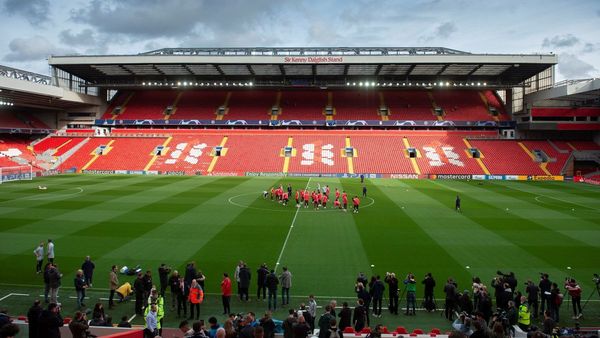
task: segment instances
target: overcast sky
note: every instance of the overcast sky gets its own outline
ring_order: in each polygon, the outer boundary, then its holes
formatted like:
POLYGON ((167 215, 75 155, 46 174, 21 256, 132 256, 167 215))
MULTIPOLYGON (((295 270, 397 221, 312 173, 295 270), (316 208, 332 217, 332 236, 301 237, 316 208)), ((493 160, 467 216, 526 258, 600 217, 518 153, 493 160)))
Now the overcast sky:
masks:
POLYGON ((212 1, 190 0, 87 0, 0 0, 0 64, 45 74, 49 73, 46 59, 48 55, 85 54, 132 54, 168 47, 350 46, 440 46, 476 53, 555 53, 559 55, 557 80, 596 77, 600 77, 600 0, 557 1, 543 0, 464 1, 460 0, 431 0, 427 1, 403 0, 321 0, 315 1, 303 0, 224 0, 212 1))

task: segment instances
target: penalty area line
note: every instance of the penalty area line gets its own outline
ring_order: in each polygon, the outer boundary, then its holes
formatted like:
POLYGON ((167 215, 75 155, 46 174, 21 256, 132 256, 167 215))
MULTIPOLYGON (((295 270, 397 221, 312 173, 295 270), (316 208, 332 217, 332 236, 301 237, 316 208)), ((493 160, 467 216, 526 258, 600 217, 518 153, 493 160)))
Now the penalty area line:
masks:
POLYGON ((5 296, 1 298, 0 297, 0 301, 3 301, 8 298, 12 296, 29 296, 29 294, 15 293, 10 293, 5 296))

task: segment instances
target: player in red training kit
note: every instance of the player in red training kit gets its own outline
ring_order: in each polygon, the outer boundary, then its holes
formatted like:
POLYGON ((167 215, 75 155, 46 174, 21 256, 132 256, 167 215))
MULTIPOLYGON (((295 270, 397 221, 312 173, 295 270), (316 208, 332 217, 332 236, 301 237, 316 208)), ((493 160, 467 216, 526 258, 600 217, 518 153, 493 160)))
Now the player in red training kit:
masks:
POLYGON ((324 209, 326 208, 326 203, 327 205, 328 197, 326 193, 325 195, 323 195, 321 199, 321 203, 324 209))
POLYGON ((336 188, 335 193, 335 199, 338 200, 340 196, 340 192, 339 192, 338 188, 336 188))
POLYGON ((300 204, 300 195, 301 195, 299 190, 296 190, 295 197, 296 202, 296 206, 298 207, 300 206, 299 202, 300 204))
POLYGON ((341 209, 341 205, 339 200, 337 198, 334 202, 334 208, 338 208, 341 209))
POLYGON ((348 201, 347 195, 344 190, 344 192, 342 194, 342 202, 344 211, 347 211, 347 207, 348 201))
POLYGON ((358 213, 359 211, 360 200, 359 199, 357 196, 354 196, 353 200, 352 198, 353 204, 353 213, 358 213))
POLYGON ((282 192, 282 199, 284 207, 286 204, 287 206, 288 199, 289 201, 289 196, 287 191, 283 191, 285 192, 282 192))
POLYGON ((307 208, 308 208, 309 200, 309 192, 310 191, 306 190, 305 189, 303 198, 304 200, 304 207, 307 208))

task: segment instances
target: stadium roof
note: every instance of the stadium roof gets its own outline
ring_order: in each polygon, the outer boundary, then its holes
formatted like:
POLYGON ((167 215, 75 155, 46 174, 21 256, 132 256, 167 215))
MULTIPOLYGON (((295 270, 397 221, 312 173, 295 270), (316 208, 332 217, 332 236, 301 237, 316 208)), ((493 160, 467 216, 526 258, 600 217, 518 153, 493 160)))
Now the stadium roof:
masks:
POLYGON ((544 100, 559 101, 565 101, 572 105, 589 106, 600 106, 600 78, 591 78, 589 79, 565 80, 554 84, 552 88, 532 93, 526 96, 527 100, 535 102, 544 100))
POLYGON ((49 63, 52 67, 63 70, 88 82, 88 86, 109 87, 134 87, 149 83, 158 85, 173 86, 180 82, 215 84, 220 83, 251 83, 255 86, 342 86, 363 81, 388 83, 393 82, 419 82, 486 83, 490 86, 501 87, 514 86, 556 64, 558 56, 551 54, 475 54, 439 47, 357 48, 343 48, 324 47, 320 48, 169 48, 133 55, 106 55, 50 56, 49 63))
POLYGON ((0 66, 0 100, 13 104, 16 108, 21 107, 31 107, 45 109, 53 109, 57 110, 95 106, 101 105, 101 101, 98 97, 74 92, 65 88, 54 85, 51 77, 4 66, 0 66))

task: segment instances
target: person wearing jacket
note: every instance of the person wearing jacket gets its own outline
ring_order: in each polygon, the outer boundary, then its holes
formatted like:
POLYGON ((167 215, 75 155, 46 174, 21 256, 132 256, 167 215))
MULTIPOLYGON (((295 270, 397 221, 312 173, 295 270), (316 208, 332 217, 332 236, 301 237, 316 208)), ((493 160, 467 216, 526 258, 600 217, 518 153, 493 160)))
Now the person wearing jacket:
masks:
POLYGON ((61 281, 62 275, 58 269, 57 265, 52 264, 49 268, 48 273, 48 282, 50 293, 50 303, 57 303, 58 292, 61 285, 61 281))
POLYGON ((88 287, 88 285, 84 276, 84 272, 82 270, 78 270, 74 279, 74 286, 76 291, 77 303, 78 308, 84 307, 85 305, 83 302, 85 298, 85 291, 88 287))
POLYGON ((224 273, 223 275, 223 279, 221 283, 222 300, 223 308, 223 315, 227 315, 227 314, 231 313, 230 304, 232 290, 232 284, 231 280, 228 275, 228 273, 224 273))
POLYGON ((574 313, 573 319, 578 319, 582 316, 581 299, 581 295, 582 291, 580 286, 577 283, 575 279, 568 279, 565 284, 565 288, 566 288, 571 298, 572 302, 573 310, 573 315, 574 313))
POLYGON ((251 273, 249 269, 246 264, 242 264, 239 271, 238 275, 239 279, 240 299, 242 301, 248 301, 249 299, 249 288, 251 277, 251 273))
POLYGON ((85 312, 76 311, 74 318, 68 325, 71 332, 73 338, 87 338, 88 336, 89 325, 88 325, 86 316, 85 312))
POLYGON ((65 324, 60 314, 60 307, 55 303, 49 303, 47 310, 43 310, 40 316, 38 323, 38 336, 46 338, 60 338, 61 336, 59 329, 61 327, 65 324))
POLYGON ((35 300, 33 306, 28 310, 27 314, 29 334, 29 338, 39 338, 38 332, 39 326, 39 318, 43 310, 40 304, 40 300, 35 300))
POLYGON ((371 288, 373 303, 373 315, 381 318, 382 304, 383 296, 385 289, 385 285, 381 280, 379 275, 377 275, 374 283, 371 288))
POLYGON ((194 279, 191 283, 188 296, 188 300, 190 304, 190 317, 187 319, 191 320, 194 319, 194 313, 195 315, 195 319, 198 320, 200 315, 200 305, 202 302, 204 297, 204 293, 198 282, 194 279))
POLYGON ((275 311, 276 310, 277 300, 276 301, 277 295, 277 289, 279 282, 274 270, 272 269, 267 277, 266 281, 266 285, 268 293, 268 309, 271 310, 275 311))
POLYGON ((289 272, 287 267, 283 267, 283 271, 279 278, 282 290, 282 306, 285 305, 289 304, 289 291, 291 287, 292 283, 292 275, 290 271, 289 272))
POLYGON ((266 298, 266 280, 267 276, 269 273, 266 263, 263 263, 257 271, 257 299, 261 299, 261 290, 262 292, 262 299, 265 300, 266 298))

